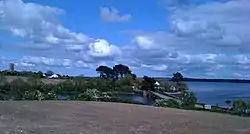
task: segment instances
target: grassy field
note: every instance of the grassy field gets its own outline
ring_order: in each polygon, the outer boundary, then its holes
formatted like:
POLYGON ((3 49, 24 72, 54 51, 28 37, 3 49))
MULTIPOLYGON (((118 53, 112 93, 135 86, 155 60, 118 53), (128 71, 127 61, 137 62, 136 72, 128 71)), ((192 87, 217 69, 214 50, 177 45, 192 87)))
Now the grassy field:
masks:
POLYGON ((0 133, 2 134, 6 133, 25 134, 250 134, 250 119, 234 116, 205 112, 193 111, 189 111, 174 109, 158 108, 146 106, 135 105, 114 103, 94 102, 73 102, 67 101, 63 102, 57 101, 17 101, 19 102, 11 101, 2 101, 0 104, 0 133))
MULTIPOLYGON (((47 84, 56 84, 66 81, 66 79, 53 79, 44 78, 40 79, 43 80, 41 81, 47 84)), ((20 78, 24 80, 25 81, 27 81, 28 77, 16 76, 5 76, 8 82, 10 82, 16 79, 20 78)))

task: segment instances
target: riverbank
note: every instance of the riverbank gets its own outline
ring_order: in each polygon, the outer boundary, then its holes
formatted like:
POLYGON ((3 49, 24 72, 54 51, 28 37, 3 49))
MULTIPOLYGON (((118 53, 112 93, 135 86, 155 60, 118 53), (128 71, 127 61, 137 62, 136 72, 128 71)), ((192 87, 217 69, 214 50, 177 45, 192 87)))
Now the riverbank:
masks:
POLYGON ((249 127, 250 119, 227 115, 223 115, 214 113, 193 111, 189 111, 165 108, 157 108, 146 106, 114 103, 94 102, 83 102, 65 101, 63 102, 57 101, 3 101, 0 104, 1 117, 0 120, 0 133, 21 133, 46 134, 58 133, 63 134, 73 133, 80 134, 82 133, 87 134, 95 134, 100 133, 104 134, 113 133, 121 134, 126 133, 134 134, 139 133, 148 134, 167 133, 180 134, 184 133, 201 134, 245 134, 250 133, 249 127))

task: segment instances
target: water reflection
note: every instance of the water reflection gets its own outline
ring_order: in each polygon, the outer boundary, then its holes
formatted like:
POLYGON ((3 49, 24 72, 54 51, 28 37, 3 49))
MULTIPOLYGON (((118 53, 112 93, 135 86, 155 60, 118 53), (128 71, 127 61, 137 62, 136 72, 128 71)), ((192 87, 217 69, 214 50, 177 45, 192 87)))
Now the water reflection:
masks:
POLYGON ((155 102, 155 100, 143 97, 142 95, 136 94, 119 94, 118 97, 120 97, 120 98, 125 100, 138 102, 142 103, 146 105, 153 105, 155 102))

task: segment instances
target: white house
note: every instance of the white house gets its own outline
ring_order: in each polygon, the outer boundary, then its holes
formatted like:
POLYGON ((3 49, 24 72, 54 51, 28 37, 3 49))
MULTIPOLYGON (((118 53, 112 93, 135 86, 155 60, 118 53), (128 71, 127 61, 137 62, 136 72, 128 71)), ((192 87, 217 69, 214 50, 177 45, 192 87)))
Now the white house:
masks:
POLYGON ((160 84, 157 80, 155 83, 156 86, 160 86, 160 84))
POLYGON ((50 76, 47 77, 50 78, 58 78, 60 77, 56 74, 54 74, 50 76))

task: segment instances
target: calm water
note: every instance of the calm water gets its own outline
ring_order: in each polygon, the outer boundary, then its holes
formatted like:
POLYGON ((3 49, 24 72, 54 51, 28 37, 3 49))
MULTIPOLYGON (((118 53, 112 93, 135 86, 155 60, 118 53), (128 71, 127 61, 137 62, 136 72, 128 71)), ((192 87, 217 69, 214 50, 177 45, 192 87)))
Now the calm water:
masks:
POLYGON ((142 97, 142 95, 138 95, 126 94, 120 94, 119 97, 123 99, 131 101, 129 100, 132 100, 133 101, 142 103, 148 105, 152 105, 156 102, 153 100, 142 97))
MULTIPOLYGON (((187 84, 190 90, 196 93, 198 100, 198 102, 214 105, 218 104, 221 106, 226 106, 225 101, 228 99, 233 101, 234 100, 240 99, 249 100, 250 102, 250 83, 230 83, 210 82, 187 82, 187 84)), ((152 100, 150 100, 142 97, 138 95, 123 95, 119 97, 121 97, 124 99, 126 99, 141 102, 148 105, 151 105, 155 102, 152 100)))
POLYGON ((196 94, 198 98, 198 102, 200 102, 208 104, 214 104, 212 105, 218 104, 222 106, 225 106, 225 100, 229 99, 230 100, 236 100, 240 99, 249 100, 250 102, 250 83, 229 83, 211 82, 187 82, 187 84, 190 90, 196 93, 196 94))

